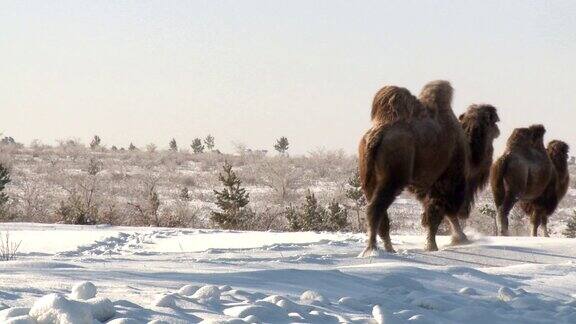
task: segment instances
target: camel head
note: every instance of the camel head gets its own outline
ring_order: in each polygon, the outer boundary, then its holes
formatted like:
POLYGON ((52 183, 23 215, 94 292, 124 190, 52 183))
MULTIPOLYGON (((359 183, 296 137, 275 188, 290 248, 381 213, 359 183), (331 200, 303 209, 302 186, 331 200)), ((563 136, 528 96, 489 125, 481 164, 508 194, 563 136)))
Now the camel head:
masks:
POLYGON ((459 119, 463 129, 469 141, 473 164, 477 164, 486 159, 487 157, 491 162, 493 150, 493 141, 501 134, 497 124, 500 121, 495 107, 485 104, 480 105, 472 105, 468 107, 467 111, 459 116, 459 119))
POLYGON ((568 159, 569 146, 565 142, 558 140, 551 140, 553 141, 549 142, 547 148, 546 147, 547 152, 551 159, 556 160, 563 161, 567 161, 568 159))

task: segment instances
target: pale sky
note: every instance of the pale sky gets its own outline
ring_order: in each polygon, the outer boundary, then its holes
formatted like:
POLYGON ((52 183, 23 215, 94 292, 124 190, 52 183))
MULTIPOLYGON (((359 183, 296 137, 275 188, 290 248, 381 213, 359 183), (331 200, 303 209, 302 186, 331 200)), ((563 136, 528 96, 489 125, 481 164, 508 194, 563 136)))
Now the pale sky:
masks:
POLYGON ((173 136, 181 147, 188 146, 193 138, 212 133, 220 150, 232 151, 231 141, 242 142, 252 148, 271 150, 276 137, 288 136, 293 154, 305 153, 316 148, 341 149, 354 154, 359 137, 369 126, 369 112, 373 94, 385 84, 397 84, 416 92, 429 80, 450 79, 455 89, 454 110, 459 114, 471 103, 489 102, 500 110, 502 135, 495 144, 501 149, 512 129, 534 123, 543 123, 548 130, 546 140, 561 138, 574 146, 572 153, 576 153, 576 1, 320 1, 310 0, 269 1, 81 1, 0 1, 0 131, 27 145, 34 138, 53 145, 57 139, 80 138, 85 144, 97 133, 106 145, 127 146, 130 141, 141 147, 151 142, 165 148, 173 136))

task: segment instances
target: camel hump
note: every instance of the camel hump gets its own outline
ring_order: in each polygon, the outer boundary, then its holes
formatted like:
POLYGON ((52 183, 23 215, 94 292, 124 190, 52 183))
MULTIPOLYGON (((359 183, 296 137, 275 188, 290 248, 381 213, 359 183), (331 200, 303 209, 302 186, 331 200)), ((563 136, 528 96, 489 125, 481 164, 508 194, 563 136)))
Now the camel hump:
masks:
POLYGON ((431 110, 439 112, 445 110, 451 110, 451 106, 453 95, 453 89, 451 85, 448 81, 442 80, 436 80, 428 83, 424 86, 420 94, 419 98, 422 104, 427 108, 431 110))
POLYGON ((508 150, 516 147, 531 147, 533 140, 533 132, 528 128, 524 127, 522 128, 518 128, 514 129, 511 135, 508 139, 507 144, 508 150))
POLYGON ((405 88, 394 86, 385 86, 377 92, 373 100, 371 115, 372 124, 388 124, 392 122, 401 120, 406 121, 418 116, 424 111, 422 106, 418 99, 410 93, 410 91, 405 88))

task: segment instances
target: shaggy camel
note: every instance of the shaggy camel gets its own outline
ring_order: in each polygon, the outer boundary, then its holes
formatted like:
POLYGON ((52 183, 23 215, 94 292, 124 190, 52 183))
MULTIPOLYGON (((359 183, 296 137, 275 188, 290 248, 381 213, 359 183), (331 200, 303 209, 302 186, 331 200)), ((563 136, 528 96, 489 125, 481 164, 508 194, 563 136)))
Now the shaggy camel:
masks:
POLYGON ((453 242, 467 241, 457 218, 468 196, 467 179, 469 172, 469 142, 463 129, 451 108, 453 87, 446 81, 433 81, 426 85, 417 99, 407 89, 394 86, 387 86, 378 91, 374 99, 371 112, 372 128, 362 137, 359 147, 359 165, 362 187, 368 201, 367 213, 369 241, 362 255, 367 256, 377 251, 376 235, 380 234, 387 252, 394 252, 389 233, 389 221, 387 210, 398 195, 406 188, 413 192, 423 205, 422 223, 427 229, 426 250, 433 251, 438 249, 435 236, 443 217, 447 214, 453 233, 453 242))
POLYGON ((534 125, 527 128, 518 128, 514 130, 507 143, 506 151, 494 164, 492 168, 491 184, 498 213, 498 219, 499 235, 508 236, 508 214, 518 200, 523 211, 529 215, 532 226, 532 235, 537 236, 538 227, 542 225, 544 235, 548 236, 547 224, 548 218, 555 210, 558 204, 567 191, 569 180, 569 175, 567 167, 568 153, 568 145, 561 141, 555 140, 550 142, 544 149, 543 138, 546 129, 541 125, 534 125))
MULTIPOLYGON (((459 116, 460 122, 468 140, 469 146, 469 153, 468 158, 469 164, 469 168, 467 176, 467 184, 466 197, 463 205, 458 215, 460 219, 467 219, 469 215, 475 199, 475 195, 487 185, 493 160, 493 142, 501 134, 497 125, 499 119, 496 108, 490 105, 483 104, 481 105, 471 105, 464 114, 459 116)), ((459 237, 453 237, 453 244, 464 243, 466 241, 455 241, 459 237)))

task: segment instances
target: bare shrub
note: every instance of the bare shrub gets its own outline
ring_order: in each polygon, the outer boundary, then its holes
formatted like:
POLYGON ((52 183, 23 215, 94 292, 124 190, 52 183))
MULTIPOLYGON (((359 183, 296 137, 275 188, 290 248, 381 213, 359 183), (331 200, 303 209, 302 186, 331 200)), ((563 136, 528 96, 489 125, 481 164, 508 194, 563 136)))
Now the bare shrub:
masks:
POLYGON ((3 233, 0 232, 0 261, 10 261, 16 259, 19 247, 20 247, 21 241, 16 242, 16 241, 11 240, 9 232, 3 233))

